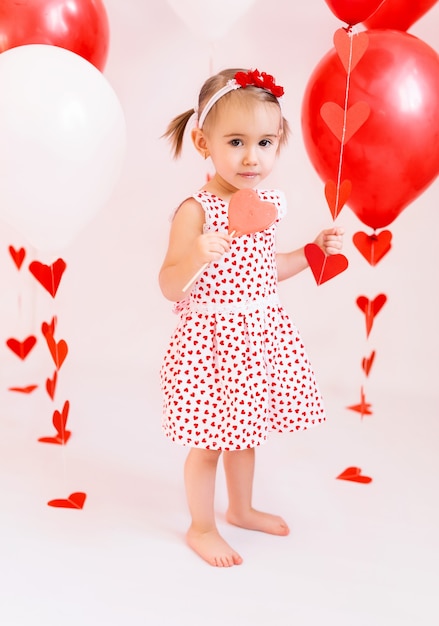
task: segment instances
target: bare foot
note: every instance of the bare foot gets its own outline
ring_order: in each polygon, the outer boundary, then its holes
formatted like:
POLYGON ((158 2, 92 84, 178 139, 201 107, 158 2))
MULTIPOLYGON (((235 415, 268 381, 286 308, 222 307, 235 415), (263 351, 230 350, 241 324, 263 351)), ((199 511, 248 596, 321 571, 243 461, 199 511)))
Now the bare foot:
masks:
POLYGON ((232 549, 220 535, 216 529, 206 532, 201 532, 197 531, 191 527, 188 531, 186 537, 188 545, 202 558, 210 564, 219 567, 229 567, 235 565, 240 565, 243 561, 240 555, 232 549))
POLYGON ((260 531, 271 534, 284 536, 288 535, 290 531, 288 526, 282 518, 278 516, 258 511, 254 509, 251 509, 247 512, 239 514, 235 514, 229 510, 226 515, 227 521, 232 524, 247 529, 260 531))

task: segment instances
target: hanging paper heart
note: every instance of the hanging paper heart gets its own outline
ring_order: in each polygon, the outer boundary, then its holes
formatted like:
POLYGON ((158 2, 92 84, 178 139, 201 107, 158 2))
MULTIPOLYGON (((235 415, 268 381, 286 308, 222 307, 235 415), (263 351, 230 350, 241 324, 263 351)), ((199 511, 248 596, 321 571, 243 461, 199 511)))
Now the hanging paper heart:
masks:
POLYGON ((362 360, 362 364, 363 372, 364 370, 366 376, 368 376, 372 367, 375 356, 375 351, 372 351, 372 352, 369 357, 364 357, 362 360))
POLYGON ((354 104, 345 112, 343 108, 334 102, 327 102, 322 105, 320 112, 323 119, 331 131, 344 146, 357 131, 361 128, 368 118, 370 114, 370 107, 368 103, 360 101, 354 104))
POLYGON ((351 466, 347 468, 335 478, 339 479, 366 484, 372 482, 372 478, 368 476, 362 474, 362 471, 359 467, 351 466))
POLYGON ((365 314, 366 328, 366 333, 368 337, 372 328, 374 319, 386 302, 388 297, 384 294, 379 294, 371 301, 365 296, 359 296, 356 301, 357 304, 361 311, 365 314))
POLYGON ((366 260, 374 267, 387 253, 391 248, 392 235, 390 231, 384 230, 377 234, 368 235, 362 231, 358 232, 353 235, 353 243, 366 260))
POLYGON ((52 379, 48 378, 46 380, 46 390, 49 396, 53 401, 54 399, 57 381, 57 371, 56 369, 54 373, 52 379))
POLYGON ((6 341, 7 346, 21 359, 23 360, 26 358, 37 342, 36 336, 31 335, 22 341, 20 341, 14 338, 11 338, 6 341))
POLYGON ((277 217, 277 210, 274 204, 260 199, 256 191, 252 189, 240 189, 231 196, 228 209, 228 229, 229 233, 242 234, 250 234, 262 231, 270 227, 275 221, 277 217))
POLYGON ((372 415, 371 406, 371 404, 367 402, 365 396, 364 391, 362 386, 361 391, 361 399, 359 404, 353 405, 346 407, 347 409, 360 413, 362 418, 366 415, 372 415))
POLYGON ((346 203, 351 193, 352 187, 351 181, 347 180, 342 181, 339 187, 333 180, 328 180, 325 185, 325 196, 333 218, 335 220, 346 203))
POLYGON ((9 247, 9 251, 12 258, 18 270, 20 269, 24 260, 26 253, 25 249, 23 247, 17 250, 12 245, 10 246, 9 247))
POLYGON ((53 336, 50 332, 47 332, 45 338, 55 365, 58 371, 60 369, 68 353, 68 346, 66 342, 62 339, 57 343, 53 336))
POLYGON ((336 29, 336 31, 333 38, 334 46, 341 61, 347 73, 352 72, 365 53, 367 49, 369 41, 368 35, 364 32, 359 32, 355 34, 351 32, 348 33, 344 28, 336 29))
POLYGON ((55 410, 53 414, 53 424, 58 434, 54 437, 42 437, 37 440, 40 442, 57 444, 61 445, 65 445, 68 441, 71 435, 71 431, 66 430, 67 418, 68 420, 69 406, 70 406, 69 401, 66 401, 63 407, 62 412, 55 410))
POLYGON ((320 285, 346 270, 348 266, 348 260, 343 254, 326 255, 320 247, 317 244, 311 243, 305 246, 305 255, 316 281, 317 285, 320 285))
POLYGON ((63 259, 59 258, 51 265, 46 265, 38 261, 31 262, 29 266, 29 270, 45 289, 55 298, 61 279, 66 268, 66 264, 63 259))
POLYGON ((70 494, 67 499, 55 499, 48 502, 48 505, 53 507, 60 508, 82 509, 84 505, 86 498, 86 494, 82 492, 75 492, 70 494))
POLYGON ((21 387, 9 387, 8 390, 10 391, 17 392, 25 394, 29 394, 33 392, 34 390, 38 388, 38 385, 27 385, 29 386, 21 387))
POLYGON ((42 323, 41 331, 44 337, 48 334, 52 334, 50 335, 54 336, 56 325, 57 320, 56 316, 54 316, 49 324, 45 322, 42 323))

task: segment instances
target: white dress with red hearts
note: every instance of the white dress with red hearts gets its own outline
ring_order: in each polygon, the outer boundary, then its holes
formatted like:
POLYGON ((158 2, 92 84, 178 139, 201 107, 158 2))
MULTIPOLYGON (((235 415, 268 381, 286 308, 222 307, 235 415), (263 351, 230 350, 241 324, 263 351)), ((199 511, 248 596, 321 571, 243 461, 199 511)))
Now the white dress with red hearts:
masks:
MULTIPOLYGON (((180 319, 173 333, 161 367, 161 382, 164 400, 163 413, 163 430, 172 441, 183 445, 205 449, 232 450, 255 447, 265 442, 270 431, 284 432, 299 431, 325 421, 325 410, 314 374, 298 331, 279 302, 274 241, 277 224, 287 211, 283 194, 275 190, 267 191, 257 190, 260 199, 274 203, 279 211, 276 222, 264 231, 233 239, 230 249, 218 262, 212 262, 198 279, 189 295, 174 306, 180 319)), ((203 206, 205 214, 204 232, 228 230, 228 204, 209 192, 201 191, 192 196, 203 206)))

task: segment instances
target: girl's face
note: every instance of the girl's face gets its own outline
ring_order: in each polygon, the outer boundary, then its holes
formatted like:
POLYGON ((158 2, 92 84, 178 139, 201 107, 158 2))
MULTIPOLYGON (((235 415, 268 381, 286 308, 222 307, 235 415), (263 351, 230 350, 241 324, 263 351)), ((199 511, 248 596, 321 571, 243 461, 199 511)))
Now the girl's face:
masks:
POLYGON ((214 118, 206 131, 199 131, 204 134, 205 147, 212 160, 216 171, 214 181, 221 189, 232 193, 239 189, 257 187, 272 171, 277 155, 281 131, 281 112, 279 106, 273 103, 250 100, 252 101, 237 104, 232 101, 222 104, 216 112, 214 118))

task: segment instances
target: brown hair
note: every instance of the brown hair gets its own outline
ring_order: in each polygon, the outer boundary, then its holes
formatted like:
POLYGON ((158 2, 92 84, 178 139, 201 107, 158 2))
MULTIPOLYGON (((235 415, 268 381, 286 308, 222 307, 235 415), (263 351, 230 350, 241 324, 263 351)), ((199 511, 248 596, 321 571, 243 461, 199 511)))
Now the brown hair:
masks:
MULTIPOLYGON (((177 158, 181 155, 184 135, 188 122, 195 112, 194 107, 177 116, 170 122, 163 136, 169 140, 172 149, 173 157, 177 158)), ((207 79, 200 90, 198 101, 198 115, 202 112, 203 108, 214 94, 227 84, 228 81, 233 79, 237 72, 247 72, 247 70, 239 69, 226 69, 207 79)), ((243 89, 238 89, 226 94, 221 100, 236 97, 247 98, 249 95, 255 99, 266 102, 279 104, 278 99, 270 92, 260 88, 251 85, 243 89)), ((286 144, 290 133, 288 121, 282 116, 282 134, 280 140, 280 145, 286 144)), ((204 126, 208 126, 214 118, 213 114, 217 105, 216 103, 208 114, 204 126)))

